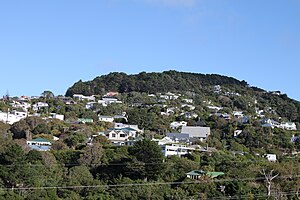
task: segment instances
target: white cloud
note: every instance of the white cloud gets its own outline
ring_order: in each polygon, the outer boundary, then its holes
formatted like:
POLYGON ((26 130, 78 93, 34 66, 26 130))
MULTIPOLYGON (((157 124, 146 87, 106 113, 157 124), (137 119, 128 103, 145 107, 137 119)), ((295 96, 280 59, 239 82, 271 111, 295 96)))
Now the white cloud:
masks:
POLYGON ((178 6, 191 7, 195 5, 199 0, 138 0, 136 1, 143 2, 152 3, 156 4, 160 4, 166 6, 178 6))

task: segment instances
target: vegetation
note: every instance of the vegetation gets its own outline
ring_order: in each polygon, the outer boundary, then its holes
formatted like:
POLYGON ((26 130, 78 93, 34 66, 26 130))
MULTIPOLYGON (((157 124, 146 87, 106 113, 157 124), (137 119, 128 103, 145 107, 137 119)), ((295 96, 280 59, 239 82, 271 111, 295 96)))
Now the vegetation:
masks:
MULTIPOLYGON (((87 82, 79 81, 67 90, 66 96, 56 96, 50 91, 44 91, 39 99, 27 100, 32 105, 38 102, 46 102, 49 106, 35 111, 29 107, 29 114, 38 113, 10 125, 0 121, 0 199, 108 199, 255 199, 299 199, 300 177, 299 155, 300 149, 300 132, 296 130, 286 130, 281 128, 262 127, 262 121, 265 117, 280 122, 294 121, 299 129, 300 118, 300 103, 280 93, 268 92, 259 88, 249 86, 246 82, 218 75, 208 75, 170 71, 160 73, 142 73, 135 75, 127 75, 123 73, 112 73, 87 82), (211 136, 205 141, 192 141, 193 146, 214 148, 214 151, 197 151, 181 157, 164 157, 160 147, 152 139, 163 138, 167 133, 180 131, 180 127, 175 130, 170 127, 172 121, 186 121, 189 126, 207 126, 211 128, 211 136), (115 121, 138 125, 143 132, 133 146, 113 146, 101 132, 113 127, 112 123, 98 121, 98 115, 114 116, 119 115, 126 117, 115 121), (95 95, 95 102, 102 99, 102 96, 111 91, 119 93, 114 95, 122 104, 113 103, 106 106, 96 104, 87 110, 86 106, 89 101, 73 99, 72 94, 95 95), (30 149, 25 141, 41 137, 53 142, 51 150, 43 152, 30 149), (208 172, 225 172, 224 176, 216 178, 203 176, 198 180, 188 179, 185 174, 194 170, 202 170, 208 172), (277 154, 277 162, 270 162, 265 158, 265 154, 277 154), (64 115, 65 121, 49 118, 53 112, 64 115), (232 116, 234 111, 242 112, 247 119, 232 116), (169 92, 178 96, 174 99, 161 96, 169 92), (79 122, 77 118, 89 118, 89 122, 79 122), (226 118, 225 114, 231 117, 226 118)), ((15 109, 11 104, 19 98, 6 97, 0 101, 0 111, 5 112, 15 109)))

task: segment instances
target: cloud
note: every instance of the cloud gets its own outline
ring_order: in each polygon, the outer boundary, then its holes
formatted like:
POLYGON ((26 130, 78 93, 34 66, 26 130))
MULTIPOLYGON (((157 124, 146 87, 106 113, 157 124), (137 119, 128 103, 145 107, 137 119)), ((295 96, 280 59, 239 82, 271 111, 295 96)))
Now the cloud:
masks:
POLYGON ((191 7, 195 5, 199 0, 138 0, 136 1, 150 3, 154 4, 158 4, 166 6, 170 6, 187 7, 191 7))

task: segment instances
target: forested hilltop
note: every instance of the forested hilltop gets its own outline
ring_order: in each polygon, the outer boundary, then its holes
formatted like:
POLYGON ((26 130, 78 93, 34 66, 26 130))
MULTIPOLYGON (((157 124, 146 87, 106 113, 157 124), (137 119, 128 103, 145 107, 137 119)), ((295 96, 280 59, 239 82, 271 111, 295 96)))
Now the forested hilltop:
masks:
POLYGON ((96 95, 103 94, 104 91, 116 91, 121 93, 134 91, 139 92, 148 92, 152 93, 165 92, 187 92, 185 91, 202 92, 203 87, 217 85, 232 85, 247 86, 247 83, 244 81, 239 81, 233 78, 228 77, 214 74, 210 75, 172 71, 167 71, 160 73, 150 73, 142 72, 136 75, 128 75, 124 73, 120 73, 116 72, 101 76, 96 78, 92 81, 83 82, 81 81, 75 83, 72 87, 67 90, 66 95, 71 97, 73 94, 96 95))
POLYGON ((0 199, 35 200, 43 199, 94 200, 116 199, 131 200, 151 199, 164 200, 201 199, 205 200, 216 199, 247 199, 251 200, 270 199, 295 200, 300 198, 300 104, 279 91, 269 91, 249 86, 246 82, 223 76, 168 71, 160 73, 142 73, 135 75, 127 75, 123 73, 111 73, 86 82, 79 81, 69 88, 65 96, 61 95, 56 96, 50 91, 43 91, 40 96, 30 96, 12 97, 7 95, 0 99, 0 199))

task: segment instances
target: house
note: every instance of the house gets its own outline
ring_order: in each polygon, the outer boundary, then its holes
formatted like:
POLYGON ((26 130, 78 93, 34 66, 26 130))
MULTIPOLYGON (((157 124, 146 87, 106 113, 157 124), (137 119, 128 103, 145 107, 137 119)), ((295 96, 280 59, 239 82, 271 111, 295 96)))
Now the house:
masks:
POLYGON ((214 93, 218 93, 219 94, 222 90, 220 85, 215 85, 214 88, 214 93))
POLYGON ((184 121, 178 122, 175 121, 170 124, 170 128, 175 130, 179 128, 179 127, 186 126, 187 126, 187 122, 184 121))
POLYGON ((25 118, 29 115, 28 114, 27 112, 13 111, 11 112, 0 112, 0 121, 1 121, 8 124, 14 124, 16 122, 20 121, 20 120, 25 118))
POLYGON ((98 116, 99 120, 100 121, 113 123, 114 119, 114 117, 108 116, 102 116, 100 115, 98 116))
POLYGON ((223 109, 223 107, 213 106, 207 106, 207 108, 210 108, 208 109, 219 111, 223 109))
POLYGON ((184 155, 191 154, 189 153, 196 150, 193 148, 187 147, 186 145, 176 144, 172 144, 168 145, 168 144, 164 146, 163 145, 163 150, 162 150, 164 154, 165 157, 171 156, 175 156, 173 155, 180 157, 184 155))
POLYGON ((110 104, 116 103, 117 104, 122 104, 122 101, 120 101, 116 98, 110 97, 105 97, 105 96, 101 99, 103 100, 99 100, 98 103, 100 103, 104 106, 106 106, 110 104))
POLYGON ((84 123, 92 123, 95 121, 93 119, 89 118, 80 118, 79 117, 78 122, 86 124, 84 123))
POLYGON ((38 111, 42 109, 43 108, 48 108, 49 106, 49 104, 44 102, 39 102, 33 105, 32 106, 33 111, 38 111))
POLYGON ((125 128, 114 128, 108 129, 108 131, 106 133, 107 138, 111 141, 114 142, 118 142, 123 141, 121 142, 127 141, 136 137, 137 133, 137 131, 131 128, 127 128, 129 127, 125 128))
POLYGON ((190 138, 189 134, 181 133, 167 133, 166 136, 172 140, 172 141, 182 143, 187 143, 191 140, 188 139, 190 138))
POLYGON ((74 94, 73 97, 73 99, 76 99, 81 101, 82 100, 93 101, 97 100, 96 99, 94 95, 90 96, 85 96, 81 94, 74 94))
POLYGON ((191 126, 183 126, 181 132, 181 133, 185 133, 190 134, 188 135, 192 138, 197 138, 201 140, 202 141, 207 139, 210 134, 210 127, 191 126))
POLYGON ((62 121, 64 121, 64 115, 59 114, 55 113, 50 113, 50 118, 54 119, 58 119, 62 121))
POLYGON ((266 154, 266 157, 269 162, 276 162, 277 161, 277 157, 276 154, 266 154))
POLYGON ((192 104, 193 103, 193 99, 183 99, 183 101, 187 103, 191 103, 192 104))
POLYGON ((241 118, 244 117, 243 111, 233 111, 232 115, 237 118, 241 118))
POLYGON ((240 135, 243 131, 241 130, 235 130, 234 133, 234 137, 236 137, 240 135))
POLYGON ((119 123, 115 123, 114 126, 116 128, 129 128, 133 129, 137 132, 141 133, 144 131, 140 129, 139 130, 138 125, 134 125, 119 123))
POLYGON ((296 124, 293 122, 284 122, 280 124, 280 126, 282 129, 289 130, 297 130, 296 124))
POLYGON ((176 143, 172 138, 165 136, 167 137, 165 137, 162 139, 152 139, 152 141, 156 142, 159 146, 163 146, 163 147, 168 144, 171 144, 176 143))
POLYGON ((51 148, 51 144, 52 146, 51 142, 43 138, 37 138, 30 141, 27 141, 27 144, 31 149, 41 151, 49 151, 51 148))
POLYGON ((181 115, 188 119, 197 118, 198 116, 198 114, 189 112, 184 112, 186 113, 181 113, 181 115))
POLYGON ((206 176, 210 178, 217 178, 217 177, 225 175, 225 173, 221 172, 206 172, 202 170, 196 170, 192 171, 186 174, 187 178, 189 178, 195 180, 199 180, 202 178, 200 177, 206 176))
POLYGON ((280 127, 280 123, 271 119, 263 119, 259 122, 261 122, 263 127, 268 127, 275 128, 275 127, 279 128, 280 127))
POLYGON ((31 104, 27 103, 28 102, 23 102, 13 101, 10 105, 14 108, 20 108, 25 111, 27 111, 30 107, 31 109, 31 104))
POLYGON ((292 143, 295 143, 300 137, 298 136, 292 135, 291 140, 292 143))
POLYGON ((85 106, 86 109, 91 109, 98 103, 96 102, 95 102, 91 101, 93 102, 88 102, 85 106))

